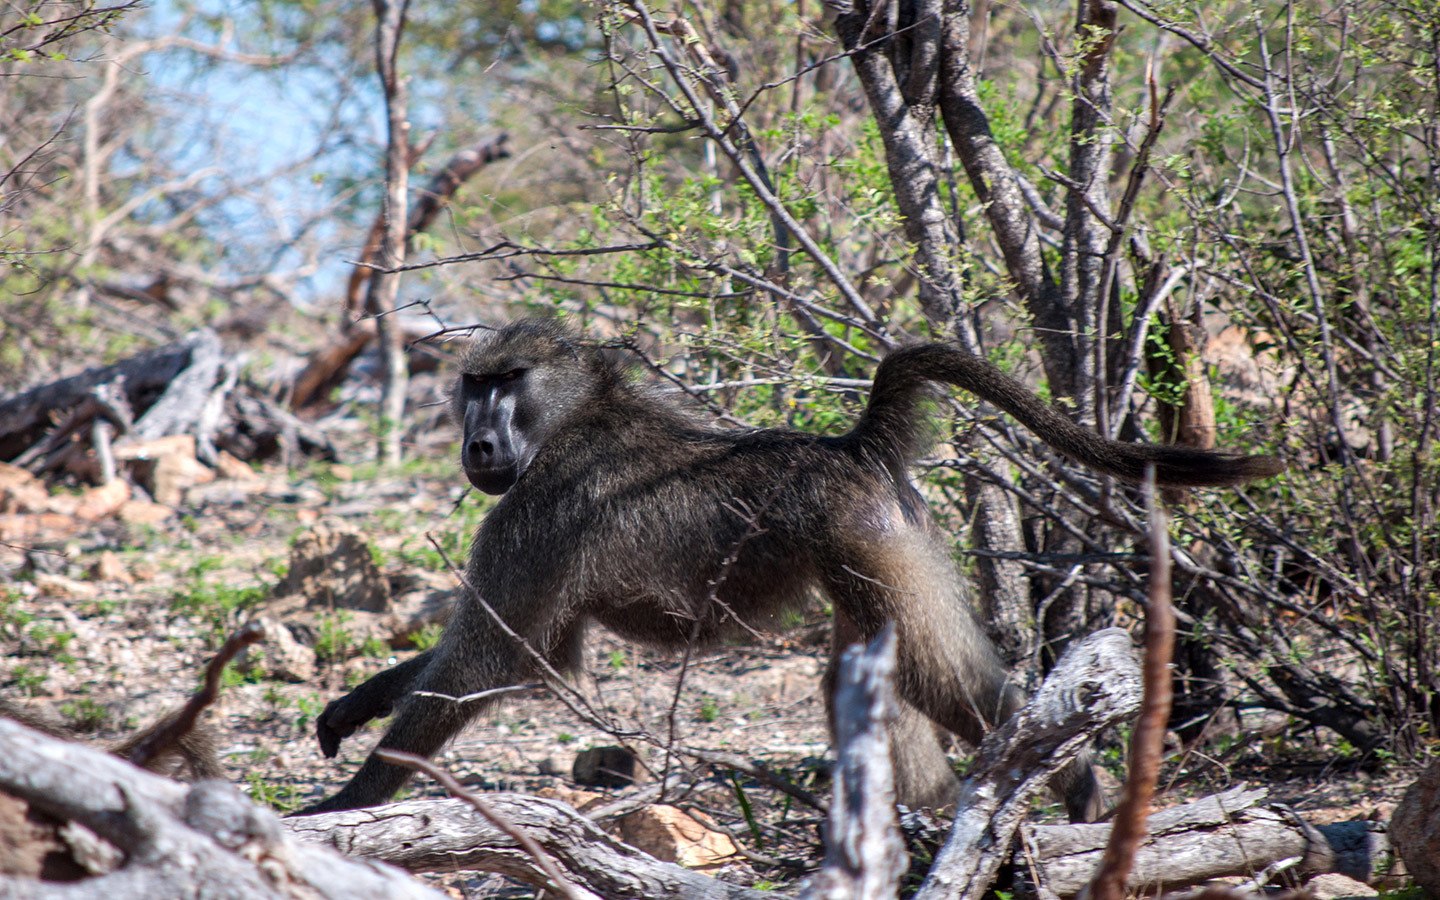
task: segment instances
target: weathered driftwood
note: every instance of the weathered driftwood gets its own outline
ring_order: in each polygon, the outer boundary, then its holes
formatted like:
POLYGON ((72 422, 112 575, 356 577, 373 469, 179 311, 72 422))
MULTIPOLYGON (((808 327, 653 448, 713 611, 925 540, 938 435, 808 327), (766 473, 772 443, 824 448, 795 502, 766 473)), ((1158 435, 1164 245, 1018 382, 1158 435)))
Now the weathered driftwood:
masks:
POLYGON ((189 787, 149 773, 101 751, 48 736, 9 720, 0 719, 0 790, 59 820, 81 824, 125 853, 123 865, 109 873, 71 883, 43 882, 16 876, 0 876, 0 898, 202 897, 265 900, 272 898, 440 898, 444 896, 408 877, 405 873, 376 862, 348 859, 326 848, 298 841, 288 834, 274 814, 251 803, 229 783, 208 780, 189 787))
POLYGON ((215 334, 203 328, 178 341, 108 366, 93 368, 80 373, 30 390, 0 402, 0 459, 11 460, 39 442, 54 423, 53 417, 57 412, 72 410, 84 402, 96 388, 122 380, 128 405, 135 411, 149 410, 187 368, 217 345, 215 334))
POLYGON ((818 900, 887 900, 896 896, 898 886, 909 865, 898 827, 887 724, 899 713, 894 688, 896 639, 893 627, 889 627, 868 648, 852 647, 844 652, 835 687, 835 728, 839 744, 824 864, 804 896, 818 900))
MULTIPOLYGON (((447 799, 409 801, 361 810, 338 812, 284 820, 293 834, 306 842, 324 843, 348 855, 378 859, 414 872, 471 869, 496 872, 542 887, 548 881, 530 853, 464 801, 447 799)), ((704 900, 755 900, 775 896, 731 885, 671 863, 662 862, 611 837, 572 808, 558 801, 516 794, 494 793, 485 795, 485 802, 496 814, 534 838, 571 882, 612 900, 682 897, 704 900)))
POLYGON ((917 900, 981 897, 990 887, 1001 864, 1009 858, 1015 833, 1029 808, 1030 800, 1043 788, 1050 775, 1071 760, 1106 727, 1134 715, 1141 703, 1141 673, 1127 633, 1120 629, 1106 629, 1070 646, 1027 706, 984 740, 972 773, 966 781, 950 836, 916 896, 917 900))
MULTIPOLYGON (((1374 822, 1356 821, 1313 827, 1282 806, 1265 803, 1266 791, 1236 788, 1153 814, 1147 819, 1149 836, 1137 853, 1126 887, 1133 892, 1181 888, 1209 879, 1228 876, 1251 876, 1277 863, 1293 860, 1292 874, 1305 877, 1334 872, 1364 882, 1374 882, 1390 869, 1394 858, 1382 826, 1374 822)), ((1060 896, 1075 896, 1087 884, 1099 862, 1111 828, 1109 824, 1080 825, 1025 825, 1021 830, 1023 849, 1016 862, 1029 876, 1030 883, 1060 896)))
POLYGON ((188 338, 192 343, 188 363, 169 382, 162 393, 135 422, 125 440, 138 442, 169 435, 195 432, 213 389, 219 381, 225 354, 219 338, 211 329, 199 329, 188 338))

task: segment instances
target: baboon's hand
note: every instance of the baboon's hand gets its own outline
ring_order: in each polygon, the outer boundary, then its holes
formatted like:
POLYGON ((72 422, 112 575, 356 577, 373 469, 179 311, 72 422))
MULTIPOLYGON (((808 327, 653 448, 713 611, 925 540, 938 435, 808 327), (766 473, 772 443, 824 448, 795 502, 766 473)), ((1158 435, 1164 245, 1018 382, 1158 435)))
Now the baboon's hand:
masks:
POLYGON ((329 703, 318 718, 316 724, 316 731, 321 750, 325 757, 332 758, 337 754, 341 741, 372 719, 389 715, 392 707, 389 703, 376 703, 364 695, 363 687, 329 703))

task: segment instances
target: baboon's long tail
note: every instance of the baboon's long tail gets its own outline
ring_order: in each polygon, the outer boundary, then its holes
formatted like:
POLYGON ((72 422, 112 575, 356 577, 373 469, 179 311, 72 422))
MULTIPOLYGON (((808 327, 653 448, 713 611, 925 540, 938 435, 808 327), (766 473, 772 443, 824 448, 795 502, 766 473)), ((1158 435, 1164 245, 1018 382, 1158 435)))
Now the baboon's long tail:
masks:
POLYGON ((1232 485, 1278 473, 1284 466, 1272 456, 1251 456, 1162 445, 1127 443, 1109 440, 1078 425, 1035 395, 1029 388, 995 368, 988 361, 946 344, 927 344, 894 351, 879 365, 867 408, 849 437, 870 451, 883 456, 903 455, 907 460, 923 445, 923 420, 921 408, 931 383, 945 383, 965 389, 1009 413, 1058 452, 1086 466, 1131 481, 1143 481, 1147 465, 1155 465, 1157 483, 1170 486, 1232 485))

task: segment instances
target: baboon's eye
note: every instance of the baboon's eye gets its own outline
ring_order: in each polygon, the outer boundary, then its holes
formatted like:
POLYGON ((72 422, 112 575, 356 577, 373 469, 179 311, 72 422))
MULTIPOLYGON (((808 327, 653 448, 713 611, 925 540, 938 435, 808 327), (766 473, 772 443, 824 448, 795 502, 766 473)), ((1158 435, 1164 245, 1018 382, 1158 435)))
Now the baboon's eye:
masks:
POLYGON ((528 371, 524 368, 516 368, 502 374, 497 380, 504 382, 511 382, 517 380, 528 371))

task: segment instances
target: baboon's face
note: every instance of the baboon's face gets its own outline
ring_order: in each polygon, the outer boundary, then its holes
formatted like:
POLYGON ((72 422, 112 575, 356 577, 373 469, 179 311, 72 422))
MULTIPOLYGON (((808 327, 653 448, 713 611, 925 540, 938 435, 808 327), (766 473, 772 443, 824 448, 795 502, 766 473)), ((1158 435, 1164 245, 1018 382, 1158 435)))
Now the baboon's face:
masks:
POLYGON ((585 407, 595 381, 585 362, 587 358, 558 323, 522 321, 477 338, 461 357, 461 374, 454 386, 451 398, 453 420, 462 428, 461 464, 471 484, 492 496, 506 493, 515 483, 539 453, 543 444, 585 407))
POLYGON ((518 366, 498 372, 467 372, 461 375, 455 398, 457 416, 463 428, 461 463, 467 477, 476 488, 490 495, 503 494, 515 483, 533 456, 536 449, 525 428, 530 369, 518 366))

